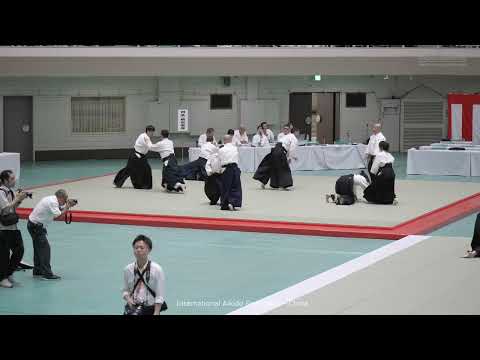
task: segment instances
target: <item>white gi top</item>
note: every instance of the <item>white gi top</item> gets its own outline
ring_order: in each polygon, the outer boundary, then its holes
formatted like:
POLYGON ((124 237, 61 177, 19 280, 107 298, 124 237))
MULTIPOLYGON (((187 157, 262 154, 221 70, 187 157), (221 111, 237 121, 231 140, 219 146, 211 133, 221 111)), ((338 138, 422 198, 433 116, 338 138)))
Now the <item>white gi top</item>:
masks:
MULTIPOLYGON (((14 207, 10 207, 8 210, 4 208, 6 208, 8 204, 14 201, 16 195, 15 195, 14 191, 3 185, 0 188, 4 190, 4 192, 0 190, 0 212, 1 214, 6 215, 10 213, 14 213, 15 211, 14 207), (5 191, 7 192, 8 196, 6 195, 5 191), (12 195, 13 192, 13 197, 12 195)), ((6 226, 0 223, 0 230, 17 230, 17 224, 6 226)))
POLYGON ((287 157, 290 157, 294 152, 297 146, 298 141, 295 135, 291 133, 287 134, 289 135, 284 135, 279 142, 281 142, 283 147, 287 150, 287 157))
POLYGON ((61 212, 63 208, 59 206, 57 196, 53 195, 45 197, 39 201, 29 216, 30 221, 35 224, 42 224, 46 227, 47 224, 52 222, 56 218, 61 215, 61 212))
MULTIPOLYGON (((204 134, 200 135, 198 139, 198 147, 202 147, 206 142, 207 144, 207 136, 204 132, 204 134)), ((215 137, 213 137, 213 144, 216 145, 217 145, 217 143, 215 137)))
POLYGON ((255 134, 252 140, 252 145, 256 147, 264 147, 269 146, 269 142, 268 137, 262 134, 263 135, 255 134))
POLYGON ((214 144, 210 142, 206 142, 205 144, 201 146, 200 157, 208 160, 209 156, 218 150, 218 149, 214 144))
POLYGON ((232 141, 235 145, 240 145, 242 141, 246 142, 248 143, 249 141, 248 136, 246 132, 242 135, 240 134, 239 130, 235 130, 234 133, 234 135, 232 141))
POLYGON ((280 142, 281 140, 285 135, 283 132, 280 132, 277 137, 277 141, 280 142))
POLYGON ((227 165, 233 163, 234 163, 238 164, 239 158, 238 150, 236 146, 231 143, 227 143, 223 147, 219 149, 219 155, 221 166, 227 165))
POLYGON ((152 151, 155 151, 160 153, 160 157, 163 159, 167 157, 171 154, 174 154, 174 148, 173 143, 170 139, 166 138, 152 145, 151 148, 152 151))
POLYGON ((371 134, 369 142, 366 151, 366 155, 376 156, 380 151, 379 147, 379 143, 382 141, 386 141, 386 139, 383 134, 380 132, 377 134, 371 134))
POLYGON ((274 141, 275 143, 275 137, 273 131, 269 129, 266 129, 266 135, 268 139, 268 141, 273 143, 274 141))
MULTIPOLYGON (((148 283, 149 287, 155 292, 156 297, 154 298, 142 281, 140 281, 133 295, 133 299, 135 303, 144 303, 148 306, 164 303, 165 299, 165 276, 163 270, 160 265, 152 261, 150 262, 150 277, 148 283)), ((129 295, 132 291, 136 281, 138 280, 138 276, 135 276, 134 271, 136 265, 136 261, 126 266, 124 270, 124 284, 122 296, 129 295)), ((139 269, 140 273, 144 271, 148 263, 141 269, 139 269)), ((144 274, 144 278, 146 282, 146 274, 144 274)))
POLYGON ((376 156, 373 162, 371 170, 371 173, 377 175, 379 169, 386 165, 390 163, 393 164, 394 160, 394 157, 389 153, 384 151, 380 151, 376 156))
POLYGON ((208 176, 210 176, 215 173, 220 174, 225 170, 221 167, 221 161, 219 156, 218 149, 217 151, 210 155, 205 166, 206 171, 208 176))
MULTIPOLYGON (((144 155, 145 155, 151 150, 152 144, 151 140, 147 134, 143 133, 138 136, 138 137, 135 143, 134 148, 136 151, 144 155)), ((139 159, 141 156, 137 154, 136 155, 139 159)))

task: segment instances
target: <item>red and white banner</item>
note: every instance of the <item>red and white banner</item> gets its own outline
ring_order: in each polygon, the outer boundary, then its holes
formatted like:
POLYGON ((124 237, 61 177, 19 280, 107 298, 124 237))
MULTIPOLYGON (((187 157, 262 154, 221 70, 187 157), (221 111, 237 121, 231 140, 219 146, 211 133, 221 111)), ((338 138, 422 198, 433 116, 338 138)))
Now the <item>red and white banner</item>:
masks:
POLYGON ((452 140, 459 140, 463 139, 466 141, 472 141, 476 144, 480 144, 480 95, 458 94, 448 94, 448 116, 449 122, 448 137, 452 140))

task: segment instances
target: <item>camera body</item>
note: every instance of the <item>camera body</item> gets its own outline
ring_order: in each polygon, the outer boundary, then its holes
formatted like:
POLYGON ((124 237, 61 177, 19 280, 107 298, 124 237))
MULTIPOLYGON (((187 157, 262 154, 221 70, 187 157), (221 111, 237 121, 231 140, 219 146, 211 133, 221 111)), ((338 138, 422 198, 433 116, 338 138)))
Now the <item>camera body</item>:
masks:
POLYGON ((78 200, 76 199, 71 199, 72 203, 75 205, 79 204, 78 203, 78 200))
POLYGON ((25 191, 22 189, 18 189, 19 194, 20 192, 24 192, 28 198, 32 199, 33 195, 33 193, 25 191))

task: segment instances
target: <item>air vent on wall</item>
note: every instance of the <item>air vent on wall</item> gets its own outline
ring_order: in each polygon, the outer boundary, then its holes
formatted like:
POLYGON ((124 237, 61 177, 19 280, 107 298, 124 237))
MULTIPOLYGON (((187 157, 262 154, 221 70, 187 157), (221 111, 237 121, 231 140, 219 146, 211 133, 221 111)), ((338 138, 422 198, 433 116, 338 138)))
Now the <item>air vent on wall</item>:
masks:
POLYGON ((422 58, 418 58, 418 65, 421 66, 451 66, 464 67, 468 65, 467 60, 466 58, 458 57, 420 57, 422 58))

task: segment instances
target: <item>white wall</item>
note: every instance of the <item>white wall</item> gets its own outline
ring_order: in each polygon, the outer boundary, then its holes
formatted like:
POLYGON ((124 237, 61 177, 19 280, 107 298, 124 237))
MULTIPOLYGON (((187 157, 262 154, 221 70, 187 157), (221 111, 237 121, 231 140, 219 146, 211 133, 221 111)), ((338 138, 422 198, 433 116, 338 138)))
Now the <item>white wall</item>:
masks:
POLYGON ((3 152, 4 150, 4 130, 3 113, 4 115, 3 107, 4 103, 3 96, 0 96, 0 152, 3 152))
MULTIPOLYGON (((224 87, 221 77, 195 77, 127 78, 123 77, 113 78, 0 78, 0 96, 13 95, 28 95, 34 97, 34 150, 86 149, 130 148, 135 138, 144 128, 148 120, 148 103, 157 100, 170 104, 173 109, 184 101, 197 100, 206 100, 211 93, 232 93, 236 99, 234 109, 230 111, 210 112, 212 122, 218 126, 225 122, 225 128, 240 124, 239 104, 242 99, 279 100, 279 122, 273 125, 273 129, 276 133, 289 118, 289 93, 294 92, 341 92, 340 119, 340 137, 345 137, 349 130, 353 141, 365 141, 365 122, 374 122, 378 120, 380 99, 401 96, 420 84, 428 85, 445 95, 449 92, 458 91, 473 92, 480 91, 480 77, 416 77, 411 80, 407 77, 386 79, 380 76, 323 77, 322 81, 316 82, 306 76, 278 77, 232 77, 231 87, 224 87), (99 96, 126 96, 127 106, 127 133, 120 135, 90 136, 70 134, 71 123, 68 97, 84 95, 99 96), (367 109, 345 109, 345 92, 367 91, 367 109)), ((171 136, 177 145, 192 145, 197 137, 186 134, 175 134, 171 136)), ((432 90, 421 88, 407 95, 414 98, 432 98, 432 90)), ((171 111, 171 124, 177 111, 171 111)), ((0 121, 4 112, 0 110, 0 121)), ((4 137, 0 136, 0 145, 4 137)))

